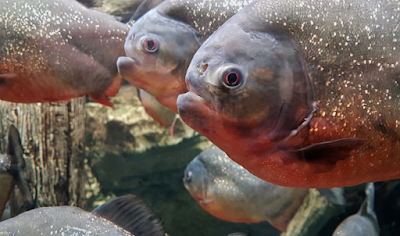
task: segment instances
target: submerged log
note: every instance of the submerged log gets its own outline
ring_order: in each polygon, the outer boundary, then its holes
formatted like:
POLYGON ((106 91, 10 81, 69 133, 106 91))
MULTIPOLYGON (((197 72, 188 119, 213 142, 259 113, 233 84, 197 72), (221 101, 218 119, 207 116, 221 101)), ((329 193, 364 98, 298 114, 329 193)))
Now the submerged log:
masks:
MULTIPOLYGON (((85 147, 84 123, 85 113, 85 98, 72 99, 71 102, 33 104, 19 104, 0 101, 0 145, 2 152, 5 152, 7 145, 7 135, 10 125, 14 124, 20 132, 22 143, 25 150, 25 167, 22 171, 22 177, 26 179, 29 185, 34 202, 34 208, 45 206, 54 206, 67 205, 76 206, 84 208, 86 206, 85 187, 87 180, 87 176, 84 169, 85 147)), ((26 205, 26 199, 16 186, 10 198, 11 218, 32 207, 26 205)))

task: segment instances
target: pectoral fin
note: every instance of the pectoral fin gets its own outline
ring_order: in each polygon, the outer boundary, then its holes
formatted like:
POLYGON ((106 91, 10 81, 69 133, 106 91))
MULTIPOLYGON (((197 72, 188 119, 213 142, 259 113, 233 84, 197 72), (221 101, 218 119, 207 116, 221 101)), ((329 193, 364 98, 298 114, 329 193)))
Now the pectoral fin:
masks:
POLYGON ((350 157, 352 151, 359 149, 363 145, 369 141, 363 139, 357 138, 345 138, 337 140, 313 144, 306 147, 300 149, 288 150, 281 151, 285 161, 287 162, 304 161, 312 165, 319 166, 315 170, 315 172, 325 172, 329 171, 335 167, 337 161, 344 160, 350 157))

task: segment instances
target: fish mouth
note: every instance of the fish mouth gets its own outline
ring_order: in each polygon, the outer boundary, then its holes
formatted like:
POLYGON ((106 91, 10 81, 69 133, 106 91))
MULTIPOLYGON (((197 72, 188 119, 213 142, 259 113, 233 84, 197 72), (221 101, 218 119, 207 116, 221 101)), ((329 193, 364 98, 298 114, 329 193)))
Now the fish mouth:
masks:
POLYGON ((135 75, 135 69, 138 63, 138 62, 130 57, 126 57, 122 56, 123 57, 119 57, 116 63, 117 65, 118 73, 126 80, 133 85, 137 87, 141 88, 145 86, 149 86, 149 84, 145 81, 140 80, 136 79, 137 75, 135 75))
POLYGON ((200 121, 205 119, 209 119, 213 116, 215 116, 216 111, 210 104, 197 94, 191 90, 191 91, 179 95, 177 99, 177 106, 179 115, 183 118, 186 123, 191 123, 201 125, 200 121))

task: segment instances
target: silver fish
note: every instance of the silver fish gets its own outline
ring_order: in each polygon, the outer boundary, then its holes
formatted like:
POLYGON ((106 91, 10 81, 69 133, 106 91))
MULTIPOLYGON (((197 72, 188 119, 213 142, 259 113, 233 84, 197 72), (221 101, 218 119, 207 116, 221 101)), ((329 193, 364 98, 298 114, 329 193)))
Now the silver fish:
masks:
POLYGON ((357 214, 350 216, 343 221, 335 230, 333 236, 379 236, 379 227, 377 217, 374 211, 374 183, 368 183, 365 190, 366 194, 366 198, 362 204, 360 209, 357 214))
MULTIPOLYGON (((185 187, 202 208, 215 217, 228 221, 234 222, 255 223, 267 221, 273 226, 281 231, 285 231, 290 221, 301 205, 304 199, 309 193, 308 189, 283 187, 269 183, 258 178, 253 175, 245 169, 231 160, 222 150, 214 145, 197 156, 190 162, 185 171, 185 176, 183 180, 185 187)), ((343 189, 323 189, 324 195, 334 195, 328 200, 333 203, 337 197, 338 204, 344 204, 343 189)))
POLYGON ((89 9, 76 1, 66 0, 5 0, 0 2, 0 99, 13 102, 26 103, 65 101, 88 94, 93 100, 108 106, 112 106, 107 97, 116 95, 121 81, 115 64, 118 57, 124 55, 123 43, 129 28, 124 24, 117 21, 108 14, 89 9))
POLYGON ((158 221, 140 199, 133 195, 125 195, 102 205, 91 212, 88 212, 76 207, 67 206, 51 207, 44 207, 28 211, 6 221, 0 222, 0 235, 16 236, 21 235, 37 236, 42 235, 71 235, 116 236, 164 236, 164 230, 158 221))
POLYGON ((397 33, 400 22, 400 2, 396 0, 372 1, 349 0, 345 1, 309 0, 304 1, 290 0, 281 1, 269 0, 260 0, 249 5, 221 26, 201 47, 194 56, 186 75, 189 92, 179 97, 177 102, 179 113, 184 121, 227 153, 229 157, 263 180, 288 187, 325 188, 351 186, 366 182, 380 181, 400 178, 400 97, 399 80, 400 42, 397 33))
POLYGON ((194 54, 201 44, 207 38, 221 25, 243 7, 249 4, 253 0, 236 0, 238 1, 224 0, 211 1, 209 0, 191 0, 187 1, 175 0, 169 0, 163 2, 154 9, 151 10, 138 19, 130 30, 125 43, 125 50, 127 57, 120 57, 117 62, 118 68, 121 75, 133 85, 143 90, 156 97, 159 102, 177 113, 176 103, 176 99, 178 95, 187 91, 186 85, 184 80, 187 68, 194 54))
POLYGON ((11 124, 8 136, 8 146, 6 154, 0 154, 0 219, 2 216, 5 206, 9 199, 9 197, 14 188, 16 184, 27 201, 27 208, 30 209, 33 205, 33 200, 32 195, 30 192, 28 184, 24 178, 20 175, 21 171, 25 166, 25 163, 23 157, 23 149, 21 144, 21 140, 17 128, 11 124))

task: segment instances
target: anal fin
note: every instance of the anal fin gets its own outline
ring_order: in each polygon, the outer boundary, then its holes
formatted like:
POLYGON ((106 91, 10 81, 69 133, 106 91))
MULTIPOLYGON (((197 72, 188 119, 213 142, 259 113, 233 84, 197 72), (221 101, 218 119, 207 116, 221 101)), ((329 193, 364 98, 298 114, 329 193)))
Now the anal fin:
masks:
POLYGON ((119 197, 94 209, 92 212, 95 215, 106 219, 118 225, 131 233, 136 236, 164 236, 165 233, 163 228, 159 222, 150 211, 146 205, 139 198, 134 195, 124 195, 126 196, 119 197))
POLYGON ((171 136, 174 136, 174 130, 176 122, 178 118, 178 116, 177 114, 174 118, 174 119, 171 125, 170 124, 170 129, 169 129, 171 136))
POLYGON ((113 105, 105 95, 92 94, 88 94, 88 95, 93 101, 97 102, 106 106, 113 107, 113 105))

